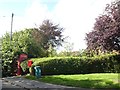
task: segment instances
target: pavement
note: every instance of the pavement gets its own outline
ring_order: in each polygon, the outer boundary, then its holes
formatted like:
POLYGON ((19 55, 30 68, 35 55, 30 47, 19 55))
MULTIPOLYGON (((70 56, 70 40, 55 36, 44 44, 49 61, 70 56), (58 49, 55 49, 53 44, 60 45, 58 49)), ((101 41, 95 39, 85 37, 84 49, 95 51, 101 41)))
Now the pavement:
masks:
POLYGON ((18 77, 14 76, 13 77, 9 77, 1 78, 0 82, 1 81, 2 81, 2 85, 0 87, 2 86, 2 90, 15 90, 13 89, 17 90, 15 89, 20 90, 102 90, 100 89, 89 89, 83 88, 71 87, 67 86, 57 85, 46 83, 34 80, 29 80, 22 77, 18 77))

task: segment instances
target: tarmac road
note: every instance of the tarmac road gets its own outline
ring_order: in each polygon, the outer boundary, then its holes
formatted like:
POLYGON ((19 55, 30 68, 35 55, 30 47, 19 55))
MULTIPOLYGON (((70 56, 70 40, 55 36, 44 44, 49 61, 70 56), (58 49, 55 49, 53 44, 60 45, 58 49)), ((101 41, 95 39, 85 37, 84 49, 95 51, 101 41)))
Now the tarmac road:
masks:
POLYGON ((21 77, 5 77, 7 78, 2 78, 2 90, 15 90, 13 89, 17 90, 15 89, 20 90, 81 90, 83 89, 79 89, 74 87, 69 87, 65 86, 57 85, 46 83, 41 82, 33 80, 29 80, 21 77))

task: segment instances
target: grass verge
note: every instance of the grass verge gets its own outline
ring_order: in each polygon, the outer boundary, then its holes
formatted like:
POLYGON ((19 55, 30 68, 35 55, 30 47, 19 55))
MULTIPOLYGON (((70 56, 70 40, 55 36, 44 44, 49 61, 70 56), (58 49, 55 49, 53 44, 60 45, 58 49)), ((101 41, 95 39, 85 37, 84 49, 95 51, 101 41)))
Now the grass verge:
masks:
POLYGON ((42 78, 36 79, 36 78, 35 76, 27 75, 26 74, 25 78, 33 80, 37 80, 44 82, 55 84, 62 85, 77 87, 88 88, 111 88, 109 89, 113 88, 115 89, 116 87, 116 89, 120 88, 120 83, 118 81, 118 74, 116 73, 102 73, 100 74, 85 74, 69 75, 60 75, 44 76, 40 77, 42 78))

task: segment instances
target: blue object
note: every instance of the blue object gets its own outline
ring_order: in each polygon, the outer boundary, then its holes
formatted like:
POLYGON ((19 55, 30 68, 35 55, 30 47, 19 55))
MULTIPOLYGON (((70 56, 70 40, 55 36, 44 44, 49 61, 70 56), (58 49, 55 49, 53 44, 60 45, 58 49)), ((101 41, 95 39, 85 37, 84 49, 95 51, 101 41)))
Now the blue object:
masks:
POLYGON ((35 71, 35 76, 38 78, 42 77, 41 76, 41 71, 40 66, 36 66, 34 67, 35 71))

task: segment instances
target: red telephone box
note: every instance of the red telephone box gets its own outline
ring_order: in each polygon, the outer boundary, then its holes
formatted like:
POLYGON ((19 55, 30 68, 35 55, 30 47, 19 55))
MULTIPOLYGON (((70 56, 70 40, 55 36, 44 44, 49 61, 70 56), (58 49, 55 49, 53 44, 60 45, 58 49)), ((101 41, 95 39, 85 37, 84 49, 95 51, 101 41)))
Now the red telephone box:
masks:
POLYGON ((21 75, 22 73, 22 69, 20 65, 22 61, 23 61, 29 57, 25 54, 20 54, 20 55, 17 61, 18 62, 17 67, 18 67, 17 74, 17 75, 21 75))
POLYGON ((29 57, 25 54, 20 54, 18 61, 22 62, 24 60, 28 58, 29 57))
POLYGON ((33 61, 32 60, 28 60, 28 67, 31 67, 33 63, 33 61))

